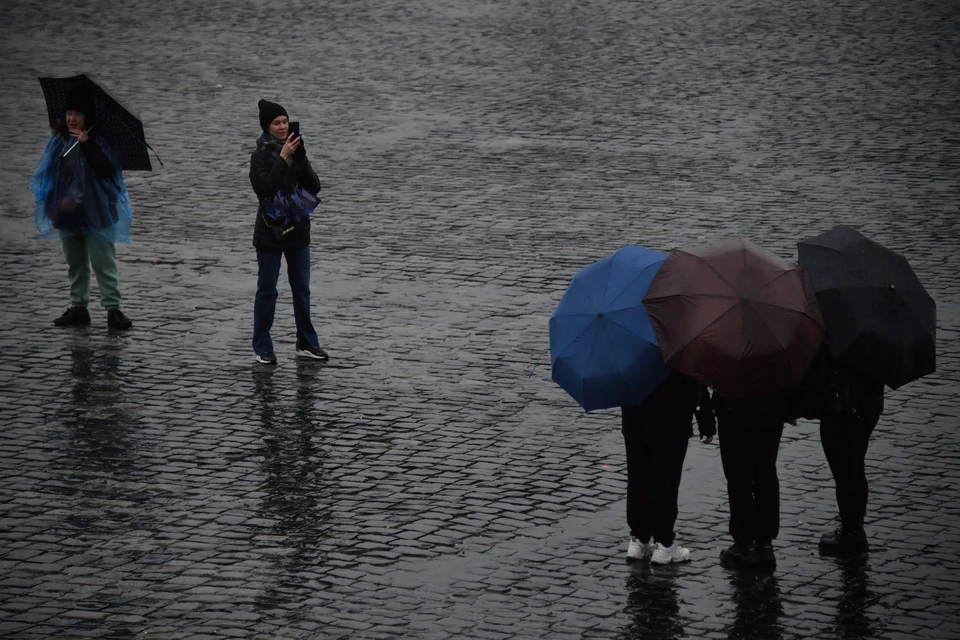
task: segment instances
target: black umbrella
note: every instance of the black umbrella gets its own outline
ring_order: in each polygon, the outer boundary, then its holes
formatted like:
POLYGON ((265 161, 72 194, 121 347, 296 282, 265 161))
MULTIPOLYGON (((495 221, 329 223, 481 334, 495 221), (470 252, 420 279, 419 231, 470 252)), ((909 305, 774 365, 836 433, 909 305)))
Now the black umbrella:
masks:
POLYGON ((63 119, 67 94, 75 86, 82 85, 90 89, 93 96, 97 127, 119 150, 123 170, 152 170, 147 151, 149 147, 145 140, 143 125, 138 115, 113 95, 93 76, 85 74, 63 78, 39 78, 46 102, 50 127, 55 129, 63 119))
POLYGON ((820 306, 826 329, 826 347, 835 358, 881 381, 895 389, 935 370, 936 306, 903 256, 865 237, 853 228, 838 227, 813 238, 798 242, 799 265, 806 271, 820 306))

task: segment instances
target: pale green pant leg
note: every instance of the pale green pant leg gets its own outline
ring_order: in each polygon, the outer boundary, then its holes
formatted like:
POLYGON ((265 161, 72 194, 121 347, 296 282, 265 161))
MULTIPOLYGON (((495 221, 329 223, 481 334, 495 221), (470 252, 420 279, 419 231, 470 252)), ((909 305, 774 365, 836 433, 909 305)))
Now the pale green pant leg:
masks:
POLYGON ((115 250, 115 246, 113 242, 103 240, 92 234, 84 235, 86 243, 86 249, 89 256, 92 269, 96 277, 101 296, 101 305, 108 310, 120 308, 121 300, 115 250))
POLYGON ((85 236, 65 237, 61 238, 64 256, 68 266, 68 276, 70 288, 70 301, 72 306, 87 308, 89 301, 90 265, 85 236))

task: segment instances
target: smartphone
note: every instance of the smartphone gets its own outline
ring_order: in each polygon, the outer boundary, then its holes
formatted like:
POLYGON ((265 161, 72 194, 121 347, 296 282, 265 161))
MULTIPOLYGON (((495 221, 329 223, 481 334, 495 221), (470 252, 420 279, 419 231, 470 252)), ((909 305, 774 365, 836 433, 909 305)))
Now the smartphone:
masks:
POLYGON ((294 139, 300 136, 299 122, 297 121, 295 122, 289 122, 288 129, 288 139, 294 139))

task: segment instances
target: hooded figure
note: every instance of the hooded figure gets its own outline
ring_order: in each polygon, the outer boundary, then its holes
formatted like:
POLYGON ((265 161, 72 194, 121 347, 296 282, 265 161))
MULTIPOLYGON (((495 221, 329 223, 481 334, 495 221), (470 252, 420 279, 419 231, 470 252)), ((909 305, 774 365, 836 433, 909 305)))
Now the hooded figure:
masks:
POLYGON ((41 157, 30 186, 35 198, 35 222, 44 238, 60 238, 68 267, 71 307, 53 323, 59 327, 90 324, 88 305, 91 266, 96 276, 101 294, 101 303, 108 312, 108 327, 127 329, 133 324, 119 309, 121 300, 115 256, 114 242, 128 242, 132 215, 129 197, 122 176, 119 154, 100 133, 96 125, 95 98, 87 87, 79 85, 72 88, 66 96, 63 118, 55 129, 41 157))

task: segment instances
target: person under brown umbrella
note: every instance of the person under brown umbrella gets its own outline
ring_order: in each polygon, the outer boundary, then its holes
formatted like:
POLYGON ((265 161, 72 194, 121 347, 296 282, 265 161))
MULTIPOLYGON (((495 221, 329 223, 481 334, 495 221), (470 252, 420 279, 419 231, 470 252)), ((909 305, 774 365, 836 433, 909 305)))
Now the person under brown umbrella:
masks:
POLYGON ((741 237, 670 252, 643 298, 666 365, 700 380, 714 389, 713 408, 716 414, 723 469, 727 480, 730 514, 730 531, 735 543, 720 555, 725 565, 774 564, 772 543, 779 531, 779 485, 776 470, 776 459, 783 427, 787 419, 787 391, 799 385, 823 341, 823 321, 811 286, 802 270, 741 237))
POLYGON ((779 534, 779 483, 776 464, 780 442, 785 423, 792 418, 788 414, 787 392, 775 392, 736 399, 730 399, 714 391, 711 401, 712 409, 716 416, 722 466, 727 483, 730 519, 729 530, 735 543, 720 553, 721 563, 726 566, 735 567, 759 564, 771 565, 776 563, 772 544, 779 534))

